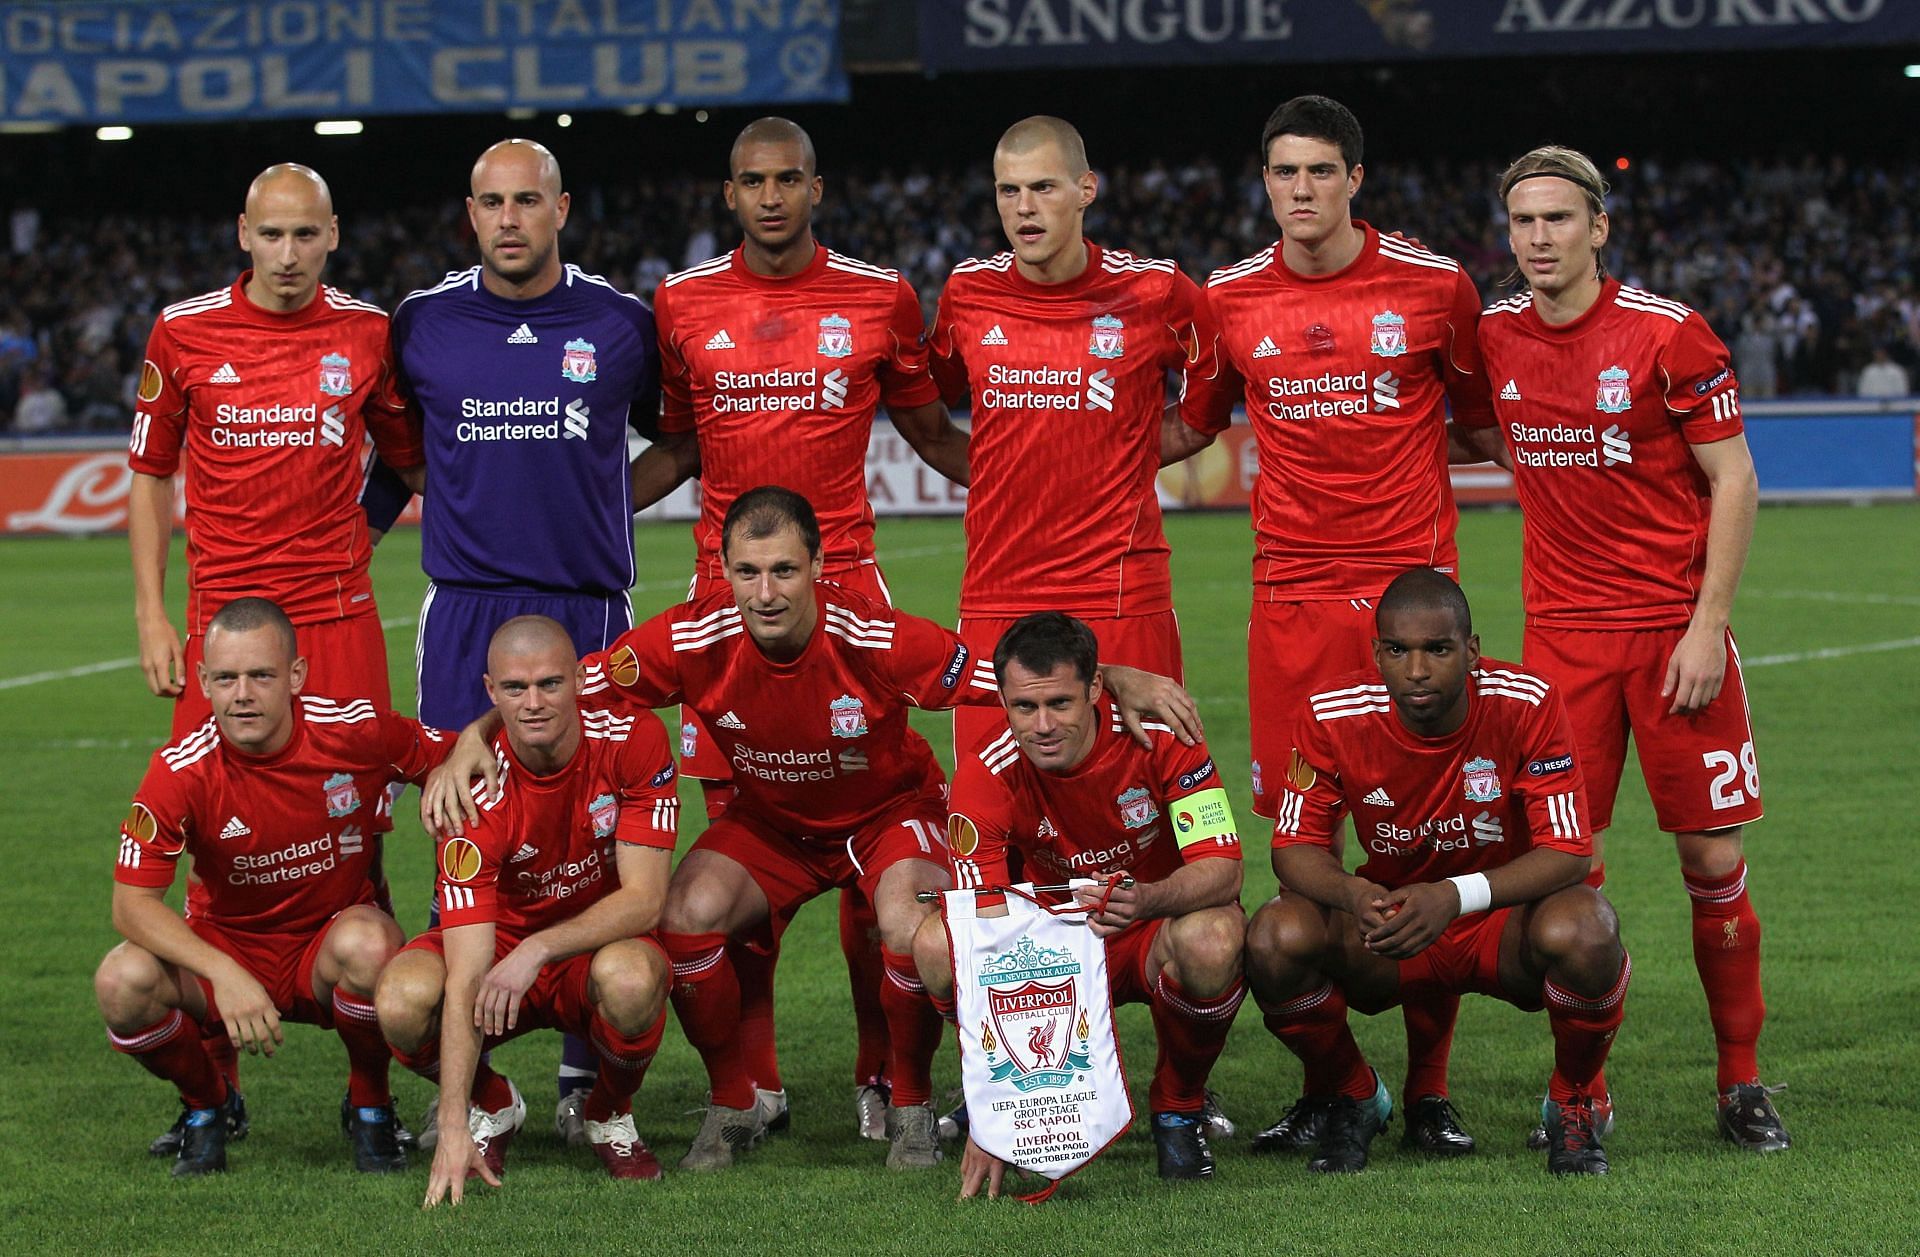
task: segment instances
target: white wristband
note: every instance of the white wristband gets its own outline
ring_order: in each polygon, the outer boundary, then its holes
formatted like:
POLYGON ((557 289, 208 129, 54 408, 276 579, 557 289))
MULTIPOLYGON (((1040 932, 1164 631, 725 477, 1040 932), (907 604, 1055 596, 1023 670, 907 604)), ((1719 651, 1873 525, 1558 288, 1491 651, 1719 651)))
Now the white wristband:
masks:
POLYGON ((1489 881, 1485 874, 1476 872, 1447 878, 1455 887, 1460 901, 1459 915, 1483 911, 1491 906, 1491 890, 1489 881))

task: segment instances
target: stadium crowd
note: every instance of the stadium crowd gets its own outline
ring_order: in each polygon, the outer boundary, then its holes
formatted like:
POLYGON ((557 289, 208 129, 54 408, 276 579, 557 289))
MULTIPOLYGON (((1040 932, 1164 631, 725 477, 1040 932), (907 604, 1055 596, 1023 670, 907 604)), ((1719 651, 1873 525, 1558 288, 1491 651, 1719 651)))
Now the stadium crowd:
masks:
MULTIPOLYGON (((1745 395, 1903 395, 1920 372, 1920 276, 1914 269, 1920 165, 1871 166, 1809 158, 1782 162, 1645 161, 1614 175, 1609 266, 1624 280, 1692 304, 1727 336, 1745 395)), ((230 283, 236 260, 231 220, 160 215, 69 217, 18 207, 10 216, 8 249, 0 258, 0 434, 119 430, 127 424, 146 334, 162 305, 230 283)), ((820 236, 840 250, 901 268, 931 310, 954 263, 1003 250, 986 167, 837 169, 829 156, 825 173, 838 187, 820 212, 820 236)), ((1197 158, 1103 169, 1104 192, 1087 217, 1090 237, 1177 260, 1196 279, 1258 250, 1275 232, 1254 161, 1235 167, 1197 158)), ((711 177, 653 175, 622 186, 581 188, 567 241, 569 259, 646 297, 665 274, 717 255, 733 241, 730 219, 711 177)), ((1487 302, 1509 291, 1512 268, 1492 187, 1502 161, 1372 165, 1356 206, 1360 216, 1404 230, 1465 263, 1487 302)), ((328 282, 385 307, 468 263, 473 248, 464 208, 451 196, 444 203, 365 212, 349 198, 328 282)))

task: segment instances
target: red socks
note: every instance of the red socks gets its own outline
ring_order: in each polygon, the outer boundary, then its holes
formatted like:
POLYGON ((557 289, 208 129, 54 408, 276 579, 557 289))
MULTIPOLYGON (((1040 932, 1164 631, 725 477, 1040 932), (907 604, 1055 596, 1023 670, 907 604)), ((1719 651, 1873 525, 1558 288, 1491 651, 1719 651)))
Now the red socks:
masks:
POLYGON ((350 1103, 355 1107, 376 1107, 390 1104, 389 1072, 392 1055, 380 1029, 373 1004, 336 987, 333 994, 334 1027, 346 1049, 349 1065, 348 1094, 350 1103))
POLYGON ((892 1083, 891 1104, 901 1106, 929 1103, 932 1099, 931 1064, 940 1042, 943 1022, 930 1000, 912 958, 881 948, 884 974, 878 998, 885 1015, 891 1046, 888 1072, 892 1083))
POLYGON ((776 939, 764 948, 759 941, 734 940, 727 945, 727 956, 733 967, 740 992, 740 1006, 737 1036, 744 1067, 758 1089, 781 1091, 784 1085, 780 1073, 774 1025, 774 972, 779 958, 779 944, 776 939))
POLYGON ((1302 1061, 1305 1072, 1303 1094, 1317 1096, 1345 1095, 1357 1100, 1366 1100, 1375 1094, 1377 1083, 1373 1072, 1360 1051, 1347 1023, 1347 1005, 1343 993, 1330 983, 1289 1000, 1264 1016, 1265 1026, 1302 1061))
POLYGON ((747 1110, 755 1105, 754 1079, 747 1069, 739 1037, 741 987, 722 934, 714 933, 691 935, 662 932, 661 937, 673 967, 672 1002, 686 1038, 699 1053, 708 1071, 713 1105, 747 1110))
POLYGON ((856 1083, 867 1084, 886 1073, 889 1061, 888 1019, 880 997, 885 971, 879 940, 877 915, 872 905, 853 888, 843 888, 839 902, 840 946, 847 962, 857 1037, 854 1077, 856 1083))
POLYGON ((209 1056, 202 1042, 200 1027, 177 1008, 157 1022, 124 1035, 108 1030, 108 1037, 114 1049, 130 1056, 151 1073, 177 1087, 184 1105, 191 1109, 210 1109, 219 1106, 227 1096, 227 1083, 209 1056))
POLYGON ((1685 878, 1685 886, 1691 901, 1694 956, 1714 1030, 1718 1052, 1717 1087, 1723 1093, 1736 1084, 1756 1082, 1758 1078, 1756 1044, 1766 1015, 1760 977, 1761 927, 1745 889, 1746 866, 1743 860, 1734 870, 1721 878, 1685 878))
POLYGON ((1169 974, 1162 970, 1148 1000, 1156 1033, 1158 1056, 1149 1091, 1150 1111, 1197 1112, 1204 1106, 1204 1089, 1210 1071, 1225 1045, 1235 1015, 1246 993, 1243 981, 1237 977, 1226 991, 1205 1001, 1190 996, 1169 974))
POLYGON ((602 1122, 631 1110, 632 1101, 661 1042, 665 1023, 665 1008, 649 1027, 638 1036, 623 1036, 595 1011, 590 1022, 587 1040, 600 1059, 598 1075, 584 1105, 583 1117, 602 1122))
POLYGON ((1403 1001, 1402 1009, 1407 1047, 1408 1064, 1403 1094, 1408 1108, 1418 1098, 1431 1095, 1448 1096, 1448 1071, 1452 1041, 1461 998, 1456 994, 1434 992, 1421 994, 1403 1001))
POLYGON ((1620 972, 1610 990, 1594 999, 1583 996, 1549 981, 1544 982, 1543 995, 1555 1043, 1555 1065, 1549 1083, 1549 1098, 1563 1104, 1576 1093, 1594 1094, 1596 1077, 1600 1072, 1623 1017, 1625 996, 1631 977, 1631 958, 1624 956, 1620 972))

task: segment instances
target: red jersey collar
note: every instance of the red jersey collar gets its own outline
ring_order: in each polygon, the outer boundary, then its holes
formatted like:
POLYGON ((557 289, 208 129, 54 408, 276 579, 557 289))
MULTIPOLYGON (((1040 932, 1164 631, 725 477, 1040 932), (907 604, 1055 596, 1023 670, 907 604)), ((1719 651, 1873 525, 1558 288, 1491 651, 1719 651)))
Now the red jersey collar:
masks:
POLYGON ((1373 260, 1378 251, 1379 233, 1363 220, 1352 219, 1352 225, 1362 231, 1363 241, 1360 251, 1346 266, 1328 273, 1308 275, 1294 271, 1284 259, 1284 237, 1273 246, 1271 269, 1289 280, 1304 284, 1328 284, 1350 276, 1373 260))
POLYGON ((1599 294, 1591 306, 1573 319, 1563 324, 1550 324, 1541 317, 1530 297, 1526 311, 1527 323, 1541 336, 1559 338, 1571 337, 1582 333, 1596 321, 1603 310, 1613 305, 1621 287, 1620 281, 1610 275, 1603 279, 1599 294))
POLYGON ((1078 296, 1095 283, 1102 272, 1103 249, 1096 242, 1082 237, 1088 252, 1087 264, 1080 273, 1070 280, 1055 284, 1045 284, 1031 280, 1020 272, 1017 261, 1010 262, 1007 273, 1013 285, 1025 294, 1038 299, 1069 299, 1078 296))
POLYGON ((276 320, 290 326, 315 319, 326 307, 324 292, 324 282, 317 287, 311 300, 298 310, 286 312, 268 309, 257 304, 246 294, 246 288, 255 272, 250 268, 242 272, 232 287, 234 303, 251 315, 264 320, 276 320))
POLYGON ((277 751, 264 755, 255 755, 242 749, 228 739, 223 729, 219 728, 216 717, 216 727, 221 743, 226 751, 236 756, 239 762, 250 768, 271 768, 284 764, 297 753, 304 743, 306 724, 301 695, 295 693, 292 697, 292 727, 287 743, 277 751))
POLYGON ((781 289, 804 283, 817 277, 826 269, 829 253, 828 249, 816 240, 814 255, 805 267, 791 276, 768 276, 757 273, 748 266, 744 257, 744 242, 731 253, 731 265, 734 272, 740 279, 749 284, 774 289, 781 289))
MULTIPOLYGON (((513 770, 518 770, 528 788, 540 791, 547 791, 555 789, 566 783, 577 768, 586 758, 586 735, 584 725, 581 729, 581 740, 574 753, 567 763, 551 773, 542 774, 534 770, 518 757, 504 728, 496 736, 495 745, 503 751, 513 770)), ((576 721, 580 717, 576 709, 576 721)))

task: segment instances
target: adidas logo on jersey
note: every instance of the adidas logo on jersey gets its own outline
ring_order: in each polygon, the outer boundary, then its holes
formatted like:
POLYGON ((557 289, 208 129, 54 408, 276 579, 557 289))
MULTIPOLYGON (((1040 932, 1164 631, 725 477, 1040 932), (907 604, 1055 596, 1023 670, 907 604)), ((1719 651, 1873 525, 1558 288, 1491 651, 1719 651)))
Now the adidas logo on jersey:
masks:
POLYGON ((241 378, 230 363, 223 363, 209 378, 209 383, 216 384, 236 384, 241 382, 241 378))
POLYGON ((710 351, 731 349, 736 346, 723 327, 715 333, 706 343, 705 348, 710 351))
POLYGON ((1499 394, 1499 400, 1518 401, 1523 399, 1514 379, 1510 378, 1499 394))
POLYGON ((743 722, 733 711, 729 710, 715 722, 717 727, 738 731, 743 731, 747 728, 743 722))
POLYGON ((1004 346, 1008 345, 1008 340, 1000 326, 996 323, 981 338, 980 344, 984 346, 1004 346))
POLYGON ((507 344, 539 344, 537 337, 526 323, 522 323, 507 339, 507 344))
POLYGON ((524 843, 510 858, 509 863, 518 863, 536 857, 539 851, 530 844, 524 843))
POLYGON ((219 836, 222 841, 248 836, 253 832, 237 815, 233 815, 223 828, 219 836))
POLYGON ((1392 807, 1396 806, 1383 787, 1377 787, 1363 797, 1363 802, 1369 805, 1381 807, 1392 807))
POLYGON ((1280 355, 1282 351, 1269 335, 1263 338, 1253 351, 1252 356, 1256 360, 1280 355))

